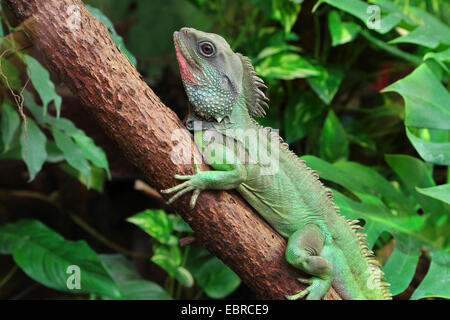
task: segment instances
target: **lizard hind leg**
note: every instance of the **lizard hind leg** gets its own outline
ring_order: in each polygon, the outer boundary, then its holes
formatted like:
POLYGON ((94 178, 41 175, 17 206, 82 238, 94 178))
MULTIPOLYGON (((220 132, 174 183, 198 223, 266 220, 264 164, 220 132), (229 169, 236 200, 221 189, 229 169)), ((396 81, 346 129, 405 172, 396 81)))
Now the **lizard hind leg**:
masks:
POLYGON ((297 280, 310 286, 295 295, 285 297, 288 299, 293 300, 302 298, 306 296, 306 300, 317 300, 321 299, 326 295, 332 284, 334 276, 334 270, 332 264, 325 258, 321 254, 328 250, 324 245, 324 237, 320 228, 314 224, 307 224, 292 234, 289 238, 286 253, 286 259, 291 265, 313 276, 309 279, 299 279, 297 280))

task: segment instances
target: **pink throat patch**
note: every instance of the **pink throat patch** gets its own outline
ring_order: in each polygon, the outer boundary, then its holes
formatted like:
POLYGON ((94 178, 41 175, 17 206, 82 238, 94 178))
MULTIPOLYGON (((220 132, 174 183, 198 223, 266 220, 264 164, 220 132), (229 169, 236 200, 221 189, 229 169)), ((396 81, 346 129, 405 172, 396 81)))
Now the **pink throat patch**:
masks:
POLYGON ((182 76, 184 80, 191 83, 195 83, 195 81, 193 75, 190 71, 188 65, 188 63, 184 57, 181 51, 177 42, 177 38, 174 43, 175 43, 176 54, 180 69, 182 76))

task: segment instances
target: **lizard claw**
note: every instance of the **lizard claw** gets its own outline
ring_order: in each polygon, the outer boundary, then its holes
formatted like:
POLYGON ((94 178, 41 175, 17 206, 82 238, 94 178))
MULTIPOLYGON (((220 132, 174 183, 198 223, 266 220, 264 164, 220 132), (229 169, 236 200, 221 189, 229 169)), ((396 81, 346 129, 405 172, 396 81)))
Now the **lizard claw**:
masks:
POLYGON ((194 175, 174 175, 174 178, 178 180, 188 180, 169 189, 159 191, 162 193, 167 194, 175 192, 175 194, 166 202, 169 204, 173 203, 177 199, 186 193, 191 192, 189 191, 194 191, 190 201, 190 206, 192 210, 194 208, 199 195, 202 189, 197 187, 193 185, 192 180, 200 171, 198 164, 194 160, 194 166, 196 174, 194 175))
POLYGON ((298 281, 304 284, 308 284, 309 286, 303 290, 296 294, 292 295, 287 295, 285 299, 291 300, 295 300, 300 299, 307 296, 307 300, 319 300, 325 296, 331 286, 331 281, 318 278, 313 278, 309 279, 297 278, 298 281))
POLYGON ((313 280, 311 279, 301 278, 297 278, 297 282, 298 281, 303 284, 307 284, 309 285, 313 284, 313 280))

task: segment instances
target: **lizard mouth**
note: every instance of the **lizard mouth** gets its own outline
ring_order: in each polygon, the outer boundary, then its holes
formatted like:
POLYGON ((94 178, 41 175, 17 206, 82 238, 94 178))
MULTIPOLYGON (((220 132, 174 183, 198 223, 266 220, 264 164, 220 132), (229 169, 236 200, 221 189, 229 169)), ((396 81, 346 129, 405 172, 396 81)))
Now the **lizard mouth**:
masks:
POLYGON ((183 80, 190 83, 195 84, 196 82, 193 75, 195 72, 196 67, 194 63, 196 61, 192 57, 188 50, 184 45, 183 32, 175 31, 173 35, 175 49, 178 62, 183 80))

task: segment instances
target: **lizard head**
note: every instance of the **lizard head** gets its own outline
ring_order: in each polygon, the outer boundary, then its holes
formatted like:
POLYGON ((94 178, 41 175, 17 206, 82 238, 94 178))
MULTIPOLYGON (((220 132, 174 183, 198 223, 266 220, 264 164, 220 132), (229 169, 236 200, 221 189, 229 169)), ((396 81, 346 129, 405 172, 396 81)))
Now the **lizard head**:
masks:
POLYGON ((219 122, 231 113, 238 99, 243 95, 250 114, 257 115, 263 115, 264 110, 259 104, 263 99, 267 99, 258 87, 264 86, 263 82, 256 74, 248 58, 238 53, 233 52, 226 40, 220 36, 212 33, 207 33, 190 28, 183 28, 179 31, 174 33, 174 44, 184 86, 190 102, 196 115, 208 121, 214 120, 219 122))

